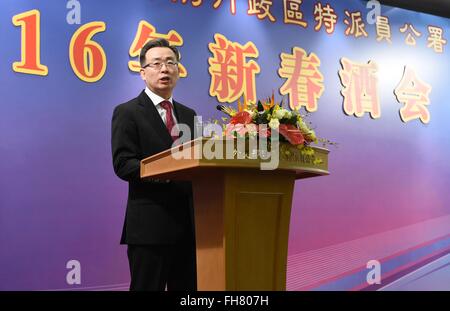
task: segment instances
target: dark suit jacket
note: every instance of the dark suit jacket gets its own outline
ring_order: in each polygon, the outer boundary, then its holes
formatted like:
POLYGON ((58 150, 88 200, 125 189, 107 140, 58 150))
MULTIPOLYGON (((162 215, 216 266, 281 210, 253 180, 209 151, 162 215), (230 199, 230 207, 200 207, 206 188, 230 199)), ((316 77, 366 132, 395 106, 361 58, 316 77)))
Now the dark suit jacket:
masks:
MULTIPOLYGON (((170 148, 172 144, 172 139, 154 104, 143 90, 138 97, 116 107, 113 114, 112 123, 112 153, 114 170, 117 176, 129 183, 129 190, 125 220, 120 244, 164 244, 173 243, 187 234, 194 234, 193 217, 192 187, 190 182, 160 181, 155 180, 147 181, 140 180, 140 160, 170 148)), ((194 121, 195 111, 174 101, 174 112, 178 123, 188 124, 194 136, 194 121)))

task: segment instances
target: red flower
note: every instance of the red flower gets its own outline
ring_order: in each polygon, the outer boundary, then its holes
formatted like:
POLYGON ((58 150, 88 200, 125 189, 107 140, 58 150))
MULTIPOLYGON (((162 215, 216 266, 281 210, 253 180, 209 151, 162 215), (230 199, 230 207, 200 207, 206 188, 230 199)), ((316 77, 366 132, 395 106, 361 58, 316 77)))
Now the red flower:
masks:
POLYGON ((288 140, 291 144, 296 145, 302 144, 305 140, 302 134, 299 129, 297 129, 294 125, 290 124, 280 124, 278 130, 281 135, 288 140))
POLYGON ((248 124, 252 122, 252 118, 248 111, 241 111, 237 113, 236 114, 236 115, 231 118, 230 121, 231 124, 248 124))

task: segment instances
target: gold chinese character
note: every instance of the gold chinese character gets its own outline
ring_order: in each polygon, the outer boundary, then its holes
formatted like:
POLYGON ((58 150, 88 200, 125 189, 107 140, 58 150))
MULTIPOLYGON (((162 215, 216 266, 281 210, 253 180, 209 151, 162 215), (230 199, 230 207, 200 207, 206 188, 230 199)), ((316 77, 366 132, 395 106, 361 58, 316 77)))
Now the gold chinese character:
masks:
MULTIPOLYGON (((237 14, 236 13, 236 0, 230 0, 230 10, 233 15, 237 14)), ((213 4, 213 8, 216 9, 222 4, 222 0, 215 0, 215 2, 213 4)))
POLYGON ((350 22, 348 19, 344 19, 344 23, 348 26, 345 32, 346 35, 354 35, 357 39, 357 37, 362 36, 368 37, 368 35, 366 31, 365 30, 365 26, 362 19, 361 14, 359 11, 350 13, 346 10, 345 9, 345 14, 352 19, 351 20, 350 22))
MULTIPOLYGON (((138 57, 141 49, 149 40, 157 38, 163 38, 169 41, 171 45, 178 46, 183 45, 183 40, 180 34, 174 30, 170 30, 168 34, 163 34, 157 33, 155 27, 149 23, 145 21, 140 21, 135 37, 130 47, 129 52, 130 57, 138 57)), ((139 72, 141 67, 139 61, 129 61, 128 64, 129 69, 134 72, 139 72)), ((185 67, 179 62, 179 67, 180 77, 187 77, 187 71, 185 67)))
POLYGON ((383 16, 378 16, 376 22, 376 32, 377 36, 376 40, 379 41, 383 40, 383 39, 390 43, 392 43, 391 38, 391 33, 389 21, 387 17, 383 16))
POLYGON ((284 6, 284 23, 289 24, 296 24, 301 26, 305 28, 307 27, 307 23, 303 18, 303 14, 301 10, 300 5, 302 4, 302 0, 283 0, 284 6))
POLYGON ((250 15, 257 15, 258 19, 263 19, 267 17, 268 17, 271 22, 275 22, 276 20, 272 14, 270 12, 270 8, 272 5, 272 0, 248 0, 249 10, 248 8, 247 14, 250 15))
POLYGON ((319 1, 319 3, 315 4, 314 11, 314 17, 317 24, 316 23, 314 30, 319 31, 323 24, 325 27, 325 29, 328 34, 330 34, 334 32, 336 21, 337 23, 337 16, 335 13, 334 9, 327 4, 324 8, 322 5, 319 1))
POLYGON ((344 88, 341 92, 344 98, 344 103, 343 107, 344 111, 347 115, 354 115, 357 117, 362 117, 365 112, 369 112, 372 119, 379 118, 381 114, 380 109, 380 103, 377 88, 378 90, 378 80, 376 75, 378 68, 377 64, 371 61, 366 64, 356 63, 344 57, 341 60, 342 70, 339 70, 339 77, 344 88))
POLYGON ((405 43, 408 45, 414 46, 416 45, 416 41, 414 37, 420 37, 421 35, 421 33, 416 30, 411 24, 405 23, 401 29, 400 27, 400 32, 403 33, 405 33, 408 29, 411 31, 408 31, 407 36, 405 40, 405 43))
POLYGON ((394 92, 398 102, 405 104, 400 110, 400 115, 403 122, 407 122, 419 118, 422 123, 429 123, 430 119, 430 114, 426 106, 430 104, 429 94, 431 90, 431 86, 419 79, 416 73, 412 68, 405 66, 403 77, 394 92))
POLYGON ((208 59, 209 67, 209 72, 211 76, 210 93, 211 96, 216 96, 220 102, 233 102, 243 95, 247 98, 248 101, 255 102, 256 98, 255 75, 260 72, 260 66, 253 60, 247 61, 247 57, 255 58, 259 56, 259 52, 253 42, 248 42, 243 46, 238 43, 230 41, 221 34, 214 34, 215 43, 209 43, 208 48, 214 55, 208 59))
POLYGON ((443 51, 443 45, 445 45, 447 41, 446 40, 442 38, 443 30, 442 28, 432 26, 428 26, 429 35, 428 39, 428 43, 427 47, 431 47, 434 51, 438 53, 442 53, 443 51))
POLYGON ((293 54, 281 53, 281 68, 277 71, 282 78, 288 78, 280 89, 280 93, 283 95, 289 94, 289 99, 291 110, 299 110, 301 106, 305 106, 307 111, 312 112, 317 110, 317 101, 324 91, 324 87, 323 83, 324 79, 318 68, 320 65, 320 60, 316 54, 312 53, 308 56, 305 50, 298 47, 293 47, 293 54))
MULTIPOLYGON (((197 7, 201 5, 202 4, 202 0, 191 0, 191 4, 193 7, 197 7)), ((181 0, 182 5, 183 4, 185 4, 189 1, 187 0, 181 0)), ((175 3, 178 1, 176 0, 170 0, 175 3)))

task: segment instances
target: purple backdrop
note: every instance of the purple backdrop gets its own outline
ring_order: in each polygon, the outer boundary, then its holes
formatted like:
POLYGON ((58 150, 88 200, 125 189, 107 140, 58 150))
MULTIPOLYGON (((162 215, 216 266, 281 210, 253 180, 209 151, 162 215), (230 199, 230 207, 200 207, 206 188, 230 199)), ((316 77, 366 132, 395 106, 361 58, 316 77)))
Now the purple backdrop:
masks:
POLYGON ((321 60, 319 69, 324 77, 324 92, 318 100, 318 110, 309 115, 318 135, 339 143, 338 148, 330 147, 330 176, 305 180, 296 183, 290 230, 287 286, 289 290, 316 289, 360 289, 366 287, 367 264, 371 259, 381 262, 383 280, 404 273, 409 269, 450 250, 450 208, 449 204, 450 164, 449 115, 450 46, 445 43, 441 54, 428 47, 429 25, 442 28, 444 40, 449 40, 450 20, 383 6, 380 14, 389 18, 392 43, 376 41, 376 27, 366 20, 370 12, 363 1, 341 1, 331 4, 338 17, 334 32, 328 35, 323 28, 315 32, 314 7, 319 1, 303 1, 301 8, 308 27, 284 23, 283 1, 278 1, 269 9, 276 22, 248 15, 248 1, 238 1, 235 15, 231 14, 228 0, 215 10, 208 1, 198 7, 171 1, 134 1, 132 5, 117 1, 81 1, 81 25, 67 23, 68 10, 64 1, 22 1, 4 0, 0 5, 0 28, 2 32, 0 71, 0 172, 0 290, 87 289, 126 289, 129 278, 125 249, 119 242, 125 208, 127 185, 113 174, 110 148, 110 120, 115 106, 137 95, 145 87, 139 76, 128 69, 129 51, 140 21, 148 21, 161 35, 175 29, 185 41, 180 49, 188 75, 179 81, 174 98, 196 109, 204 120, 222 116, 215 110, 218 100, 209 94, 211 78, 208 72, 208 58, 213 57, 208 47, 217 32, 242 45, 252 41, 259 51, 258 63, 262 71, 256 77, 256 95, 265 98, 286 81, 277 74, 280 63, 280 53, 291 53, 294 46, 316 54, 321 60), (371 60, 378 64, 378 93, 380 98, 381 118, 372 119, 367 112, 362 118, 346 115, 343 110, 342 86, 338 73, 342 56, 363 64, 371 60), (107 29, 92 37, 105 51, 107 65, 105 75, 95 83, 82 82, 75 74, 69 60, 70 39, 79 26, 95 21, 103 21, 107 29), (403 105, 398 103, 393 92, 400 82, 405 64, 411 66, 422 80, 432 86, 428 108, 431 118, 427 125, 415 119, 403 123, 398 112, 403 105), (13 16, 34 9, 40 12, 40 61, 49 68, 47 77, 14 72, 11 65, 21 59, 21 28, 12 24, 13 16), (360 12, 368 37, 346 36, 345 11, 360 12), (73 272, 73 265, 66 266, 71 259, 81 263, 81 284, 69 284, 66 277, 73 272), (406 22, 421 33, 413 47, 405 43, 407 34, 400 31, 406 22))

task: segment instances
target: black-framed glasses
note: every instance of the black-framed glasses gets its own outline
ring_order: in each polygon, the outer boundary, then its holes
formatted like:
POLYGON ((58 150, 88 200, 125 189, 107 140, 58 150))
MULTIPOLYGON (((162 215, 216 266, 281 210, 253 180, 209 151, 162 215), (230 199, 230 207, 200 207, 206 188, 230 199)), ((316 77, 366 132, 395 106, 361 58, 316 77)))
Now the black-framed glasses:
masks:
POLYGON ((166 61, 157 61, 150 63, 149 63, 142 67, 144 69, 148 67, 153 68, 151 69, 160 70, 164 64, 167 68, 174 69, 177 67, 178 63, 178 62, 172 60, 168 60, 166 61))

